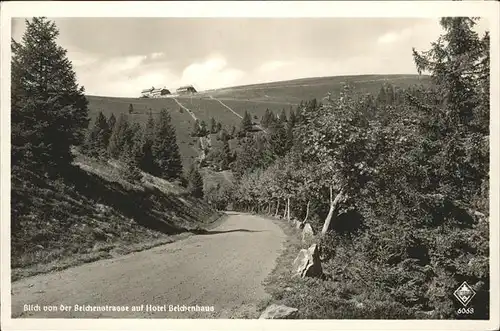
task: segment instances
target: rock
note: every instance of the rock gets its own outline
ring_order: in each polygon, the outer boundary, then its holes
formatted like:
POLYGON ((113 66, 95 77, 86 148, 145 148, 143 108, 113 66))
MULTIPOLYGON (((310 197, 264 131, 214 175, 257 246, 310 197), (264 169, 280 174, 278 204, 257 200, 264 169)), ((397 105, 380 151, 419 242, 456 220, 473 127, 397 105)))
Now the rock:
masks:
POLYGON ((310 239, 314 238, 314 233, 312 228, 310 224, 309 223, 305 223, 302 232, 302 241, 305 242, 310 239))
POLYGON ((294 319, 297 317, 298 313, 298 309, 282 305, 271 304, 271 305, 266 308, 262 313, 259 318, 260 319, 294 319))
POLYGON ((38 244, 38 245, 35 246, 35 248, 43 250, 45 248, 43 246, 38 244))
POLYGON ((317 244, 313 244, 307 249, 302 249, 296 258, 293 263, 293 272, 294 276, 300 276, 301 278, 308 277, 321 277, 323 273, 321 262, 319 256, 319 250, 317 244))

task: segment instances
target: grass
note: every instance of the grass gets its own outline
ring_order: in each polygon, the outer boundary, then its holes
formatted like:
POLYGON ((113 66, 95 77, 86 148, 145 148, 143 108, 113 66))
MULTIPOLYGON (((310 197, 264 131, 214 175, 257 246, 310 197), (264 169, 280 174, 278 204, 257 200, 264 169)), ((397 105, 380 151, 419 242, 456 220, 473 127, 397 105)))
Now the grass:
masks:
POLYGON ((273 219, 274 222, 282 228, 287 237, 282 253, 278 259, 274 269, 264 282, 266 291, 270 294, 272 298, 261 301, 258 308, 261 313, 271 303, 284 305, 298 309, 298 319, 413 319, 417 318, 413 312, 391 299, 382 291, 378 291, 373 288, 368 288, 361 282, 346 281, 346 278, 339 277, 342 273, 338 266, 327 262, 322 265, 325 277, 321 279, 317 278, 306 278, 292 277, 292 264, 300 249, 308 247, 310 243, 301 243, 301 232, 290 225, 285 220, 273 219))
MULTIPOLYGON (((192 111, 200 120, 204 120, 208 125, 212 116, 229 131, 234 124, 238 129, 241 119, 215 100, 210 99, 211 96, 220 100, 242 116, 246 110, 250 112, 253 121, 258 123, 267 108, 278 114, 284 108, 288 114, 290 106, 298 105, 302 100, 306 101, 314 98, 321 99, 330 92, 334 95, 339 92, 344 82, 348 82, 360 91, 377 93, 384 82, 392 82, 395 86, 403 87, 426 82, 428 78, 415 75, 362 75, 354 76, 319 77, 252 85, 240 86, 202 92, 191 97, 181 96, 176 99, 192 111)), ((97 96, 88 96, 90 115, 93 119, 100 110, 108 117, 113 113, 118 117, 122 113, 128 114, 129 103, 133 105, 134 111, 129 117, 134 122, 145 123, 150 110, 156 117, 162 108, 167 108, 170 112, 176 132, 184 167, 187 168, 199 154, 197 139, 190 136, 195 121, 186 111, 180 112, 179 106, 173 99, 167 98, 158 99, 128 98, 121 98, 97 96)))
POLYGON ((115 162, 103 163, 78 155, 73 166, 60 179, 50 179, 25 170, 21 177, 20 170, 13 171, 12 180, 11 261, 13 281, 26 277, 55 270, 59 270, 84 263, 139 251, 174 241, 184 237, 190 232, 213 226, 214 222, 220 222, 223 214, 215 211, 203 201, 192 197, 179 185, 144 173, 143 182, 129 183, 121 175, 121 165, 115 162))

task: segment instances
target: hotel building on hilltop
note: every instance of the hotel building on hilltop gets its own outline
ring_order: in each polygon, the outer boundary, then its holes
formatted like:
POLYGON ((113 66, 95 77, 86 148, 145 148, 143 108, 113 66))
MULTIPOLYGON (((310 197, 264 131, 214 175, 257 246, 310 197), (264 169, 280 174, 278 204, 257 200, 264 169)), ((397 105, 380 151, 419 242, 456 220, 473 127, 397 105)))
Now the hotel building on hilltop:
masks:
POLYGON ((185 85, 187 86, 182 86, 177 89, 176 92, 178 94, 192 94, 197 93, 196 89, 191 85, 185 85))
POLYGON ((141 97, 144 98, 159 98, 166 97, 171 94, 169 90, 165 88, 157 88, 151 87, 150 89, 146 89, 141 91, 141 97))

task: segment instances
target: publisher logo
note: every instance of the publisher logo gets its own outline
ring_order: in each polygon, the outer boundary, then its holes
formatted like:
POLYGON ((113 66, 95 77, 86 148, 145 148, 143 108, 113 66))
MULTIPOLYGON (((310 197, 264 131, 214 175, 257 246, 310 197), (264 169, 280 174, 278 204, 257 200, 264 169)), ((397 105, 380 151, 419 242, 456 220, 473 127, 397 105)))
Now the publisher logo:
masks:
POLYGON ((455 290, 454 295, 460 302, 465 307, 467 306, 475 295, 477 293, 466 283, 468 282, 464 282, 455 290))

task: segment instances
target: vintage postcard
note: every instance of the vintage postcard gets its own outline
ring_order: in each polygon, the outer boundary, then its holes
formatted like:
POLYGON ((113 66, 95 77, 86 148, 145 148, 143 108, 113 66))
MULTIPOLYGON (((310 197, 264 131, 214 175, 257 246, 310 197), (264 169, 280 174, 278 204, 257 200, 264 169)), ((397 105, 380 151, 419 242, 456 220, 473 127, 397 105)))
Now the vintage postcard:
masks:
POLYGON ((177 330, 374 329, 493 330, 499 327, 498 212, 499 2, 439 2, 47 2, 3 2, 1 13, 1 94, 2 330, 160 329, 177 330))

